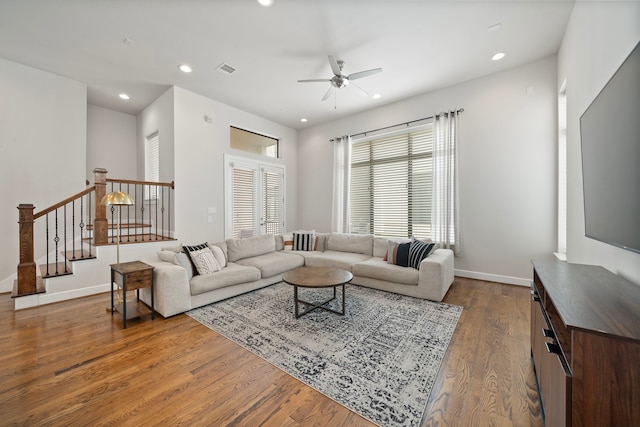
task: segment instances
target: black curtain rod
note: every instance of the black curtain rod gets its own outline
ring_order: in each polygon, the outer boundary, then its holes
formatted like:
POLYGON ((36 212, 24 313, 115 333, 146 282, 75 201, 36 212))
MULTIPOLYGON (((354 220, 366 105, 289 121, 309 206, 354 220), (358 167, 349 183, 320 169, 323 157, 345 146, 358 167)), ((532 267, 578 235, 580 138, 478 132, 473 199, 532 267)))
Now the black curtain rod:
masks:
MULTIPOLYGON (((397 127, 402 126, 408 126, 414 123, 420 122, 426 120, 432 119, 435 117, 433 116, 423 118, 414 120, 394 125, 388 126, 373 130, 371 130, 350 135, 351 137, 360 136, 364 135, 365 136, 370 133, 372 133, 397 127)), ((460 113, 464 112, 464 108, 461 108, 456 111, 456 113, 460 113)), ((332 138, 329 142, 334 142, 337 138, 332 138)), ((442 114, 449 114, 446 112, 442 112, 444 113, 437 114, 436 117, 442 114)))

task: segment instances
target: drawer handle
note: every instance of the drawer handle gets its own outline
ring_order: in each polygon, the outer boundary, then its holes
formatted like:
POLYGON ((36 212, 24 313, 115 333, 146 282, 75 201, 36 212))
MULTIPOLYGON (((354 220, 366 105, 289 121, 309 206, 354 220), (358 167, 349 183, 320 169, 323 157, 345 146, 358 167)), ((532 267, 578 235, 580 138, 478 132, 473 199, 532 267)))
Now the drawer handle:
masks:
POLYGON ((556 338, 555 337, 555 335, 553 331, 549 329, 543 328, 542 329, 542 333, 544 337, 556 338))
POLYGON ((541 301, 539 295, 537 291, 532 290, 530 291, 532 298, 532 300, 535 302, 539 302, 541 301))
POLYGON ((560 355, 561 353, 561 349, 559 345, 558 344, 550 343, 546 342, 545 345, 548 352, 551 353, 560 355))

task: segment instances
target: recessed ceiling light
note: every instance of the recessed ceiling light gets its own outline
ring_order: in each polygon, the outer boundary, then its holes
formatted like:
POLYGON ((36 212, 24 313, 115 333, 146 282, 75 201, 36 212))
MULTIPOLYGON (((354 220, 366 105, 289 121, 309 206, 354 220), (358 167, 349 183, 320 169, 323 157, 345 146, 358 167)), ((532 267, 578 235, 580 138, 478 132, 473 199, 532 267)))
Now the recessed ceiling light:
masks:
POLYGON ((128 95, 125 93, 121 93, 117 96, 123 100, 128 100, 130 99, 129 95, 128 95))
POLYGON ((265 7, 269 7, 273 5, 274 4, 274 0, 257 0, 259 4, 265 7))
POLYGON ((371 97, 374 99, 379 99, 381 98, 381 94, 375 94, 371 97))
POLYGON ((179 68, 182 72, 186 73, 190 73, 192 72, 192 68, 188 65, 187 64, 183 64, 179 66, 179 68))
POLYGON ((300 120, 301 122, 306 123, 308 120, 305 118, 301 118, 300 120))
POLYGON ((497 61, 503 59, 506 55, 505 53, 501 52, 495 54, 490 58, 494 61, 497 61))

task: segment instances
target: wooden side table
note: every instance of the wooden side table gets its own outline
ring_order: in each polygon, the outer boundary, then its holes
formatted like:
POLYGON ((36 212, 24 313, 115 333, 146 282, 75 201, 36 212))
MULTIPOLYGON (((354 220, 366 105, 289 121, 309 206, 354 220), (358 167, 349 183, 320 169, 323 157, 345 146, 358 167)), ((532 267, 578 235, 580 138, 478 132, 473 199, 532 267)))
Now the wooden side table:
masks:
POLYGON ((111 269, 111 310, 112 316, 116 309, 121 312, 123 319, 123 329, 126 329, 126 324, 127 318, 139 317, 140 313, 137 310, 127 309, 126 299, 127 291, 132 290, 137 290, 137 298, 139 302, 139 288, 151 287, 151 318, 154 319, 155 310, 154 303, 154 294, 153 271, 154 267, 140 261, 130 262, 110 265, 111 269), (123 300, 120 311, 120 305, 114 305, 114 285, 123 289, 123 300))

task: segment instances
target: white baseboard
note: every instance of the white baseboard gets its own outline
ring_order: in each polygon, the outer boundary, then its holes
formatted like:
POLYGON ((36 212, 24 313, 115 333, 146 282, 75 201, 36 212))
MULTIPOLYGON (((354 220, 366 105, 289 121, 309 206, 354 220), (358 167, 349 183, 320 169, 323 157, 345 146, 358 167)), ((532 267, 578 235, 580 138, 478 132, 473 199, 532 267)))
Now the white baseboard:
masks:
MULTIPOLYGON (((14 309, 19 310, 53 303, 103 293, 110 292, 110 288, 109 284, 105 284, 95 286, 53 293, 44 293, 20 297, 14 299, 14 309)), ((107 302, 105 298, 105 303, 107 302)))
POLYGON ((531 287, 531 279, 525 278, 521 278, 508 276, 477 272, 455 269, 454 272, 455 276, 474 279, 515 285, 527 287, 531 287))

